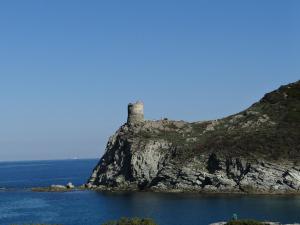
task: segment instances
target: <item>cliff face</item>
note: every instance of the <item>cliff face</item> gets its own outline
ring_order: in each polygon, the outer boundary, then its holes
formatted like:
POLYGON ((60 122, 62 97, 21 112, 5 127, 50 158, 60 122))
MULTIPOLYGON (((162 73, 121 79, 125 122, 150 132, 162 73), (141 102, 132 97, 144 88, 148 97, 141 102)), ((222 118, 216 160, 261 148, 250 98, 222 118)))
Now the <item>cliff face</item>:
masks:
POLYGON ((109 139, 105 153, 94 170, 87 184, 87 187, 105 189, 117 189, 171 191, 204 191, 227 192, 300 192, 300 81, 280 87, 279 89, 267 94, 259 101, 243 112, 219 120, 189 123, 182 121, 171 121, 167 120, 153 121, 142 121, 131 124, 125 124, 109 139))

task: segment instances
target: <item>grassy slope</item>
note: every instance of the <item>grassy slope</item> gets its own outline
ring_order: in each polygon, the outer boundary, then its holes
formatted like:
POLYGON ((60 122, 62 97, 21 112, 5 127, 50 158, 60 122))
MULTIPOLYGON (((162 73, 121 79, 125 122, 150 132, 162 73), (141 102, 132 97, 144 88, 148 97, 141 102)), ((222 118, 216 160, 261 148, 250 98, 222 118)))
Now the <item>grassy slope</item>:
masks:
POLYGON ((174 157, 180 160, 184 160, 210 152, 214 152, 225 157, 236 157, 241 156, 249 158, 264 158, 270 160, 283 160, 288 159, 291 161, 300 162, 300 81, 283 86, 276 90, 267 94, 259 101, 246 110, 237 114, 215 121, 211 121, 192 123, 188 123, 180 129, 176 129, 176 126, 170 122, 166 122, 165 128, 168 128, 167 131, 160 130, 160 132, 142 131, 135 137, 142 139, 165 139, 173 143, 174 149, 174 157), (214 127, 211 129, 206 129, 210 125, 214 127), (194 141, 187 140, 195 137, 194 141))

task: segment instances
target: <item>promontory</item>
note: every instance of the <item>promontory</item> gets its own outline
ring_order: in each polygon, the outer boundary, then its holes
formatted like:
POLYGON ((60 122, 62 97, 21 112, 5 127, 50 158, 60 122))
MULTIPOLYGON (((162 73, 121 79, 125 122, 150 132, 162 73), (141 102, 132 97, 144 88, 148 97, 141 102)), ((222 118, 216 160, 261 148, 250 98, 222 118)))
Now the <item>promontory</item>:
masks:
POLYGON ((144 106, 142 102, 138 102, 128 105, 128 118, 126 123, 120 127, 114 135, 110 137, 104 154, 94 169, 86 185, 90 188, 102 190, 149 190, 153 191, 198 192, 276 193, 300 193, 300 81, 282 86, 278 89, 265 95, 261 100, 242 112, 220 119, 208 121, 195 122, 175 121, 166 119, 154 121, 144 120, 144 106))

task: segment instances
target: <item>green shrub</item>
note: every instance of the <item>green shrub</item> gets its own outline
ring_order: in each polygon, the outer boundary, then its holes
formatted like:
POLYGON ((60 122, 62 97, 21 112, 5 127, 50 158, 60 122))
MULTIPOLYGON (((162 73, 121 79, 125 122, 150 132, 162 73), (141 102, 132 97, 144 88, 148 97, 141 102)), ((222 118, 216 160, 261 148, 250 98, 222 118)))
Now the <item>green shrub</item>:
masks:
POLYGON ((114 221, 110 221, 103 224, 104 225, 157 225, 152 219, 136 218, 121 218, 120 220, 114 221))
POLYGON ((227 223, 225 224, 228 225, 264 225, 264 223, 258 221, 252 220, 232 220, 227 223))
MULTIPOLYGON (((122 218, 116 221, 110 221, 103 224, 101 225, 157 225, 152 219, 144 218, 122 218)), ((46 224, 23 224, 26 225, 48 225, 46 224)), ((18 225, 16 224, 11 224, 14 225, 18 225)))

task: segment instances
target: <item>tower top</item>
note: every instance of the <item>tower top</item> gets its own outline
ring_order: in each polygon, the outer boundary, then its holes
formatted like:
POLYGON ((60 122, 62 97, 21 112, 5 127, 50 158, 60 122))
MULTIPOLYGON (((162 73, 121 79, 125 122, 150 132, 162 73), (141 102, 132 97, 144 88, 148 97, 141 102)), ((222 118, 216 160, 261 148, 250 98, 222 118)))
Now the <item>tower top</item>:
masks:
POLYGON ((143 102, 139 101, 138 101, 134 103, 129 103, 128 106, 128 112, 127 123, 130 124, 136 123, 144 121, 144 106, 143 102))

